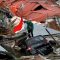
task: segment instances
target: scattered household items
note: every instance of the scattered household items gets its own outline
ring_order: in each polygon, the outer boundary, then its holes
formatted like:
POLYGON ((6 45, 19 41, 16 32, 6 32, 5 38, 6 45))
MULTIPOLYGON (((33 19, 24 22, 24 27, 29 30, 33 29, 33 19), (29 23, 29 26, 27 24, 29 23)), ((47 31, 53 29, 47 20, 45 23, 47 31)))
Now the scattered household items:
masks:
POLYGON ((28 34, 29 39, 30 38, 34 36, 33 35, 34 26, 33 22, 29 21, 25 21, 23 22, 27 24, 27 29, 26 27, 28 34))
POLYGON ((0 1, 0 60, 22 60, 20 59, 24 60, 27 59, 25 60, 29 60, 30 57, 30 60, 46 60, 48 59, 44 59, 45 57, 50 55, 50 58, 53 57, 52 60, 55 59, 56 56, 59 56, 60 58, 60 47, 59 43, 60 43, 58 40, 60 40, 60 39, 59 39, 55 38, 58 36, 58 38, 60 38, 60 17, 59 19, 60 15, 60 9, 59 5, 56 5, 58 4, 52 2, 52 0, 46 1, 48 0, 4 0, 0 1), (52 36, 54 35, 58 35, 56 37, 52 36), (36 23, 33 23, 33 21, 36 21, 36 23), (48 36, 49 39, 48 40, 46 36, 48 36), (43 56, 44 58, 40 58, 43 56), (48 28, 47 26, 48 24, 48 28), (48 20, 50 21, 47 21, 48 20))
POLYGON ((21 47, 21 51, 24 55, 24 53, 27 55, 32 54, 33 55, 37 54, 46 55, 51 54, 49 53, 53 52, 53 49, 49 43, 48 41, 47 43, 47 41, 43 36, 39 35, 40 36, 33 37, 29 39, 27 39, 21 42, 20 40, 19 43, 21 43, 17 46, 21 47))

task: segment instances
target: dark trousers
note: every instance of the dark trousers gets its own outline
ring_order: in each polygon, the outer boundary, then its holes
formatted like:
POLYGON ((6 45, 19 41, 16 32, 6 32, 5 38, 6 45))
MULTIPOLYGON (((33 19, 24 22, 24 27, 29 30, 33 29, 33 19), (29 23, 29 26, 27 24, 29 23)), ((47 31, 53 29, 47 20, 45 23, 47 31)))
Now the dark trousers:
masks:
POLYGON ((29 38, 33 37, 33 30, 28 30, 28 34, 29 38))

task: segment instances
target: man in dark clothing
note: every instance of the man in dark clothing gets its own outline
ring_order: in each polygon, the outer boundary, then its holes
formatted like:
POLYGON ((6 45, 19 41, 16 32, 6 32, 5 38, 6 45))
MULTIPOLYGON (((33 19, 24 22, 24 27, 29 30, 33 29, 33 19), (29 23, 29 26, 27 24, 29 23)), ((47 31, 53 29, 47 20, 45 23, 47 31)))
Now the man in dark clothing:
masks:
POLYGON ((25 22, 27 25, 27 29, 29 38, 32 37, 33 37, 33 31, 34 27, 32 22, 30 21, 25 21, 25 22))

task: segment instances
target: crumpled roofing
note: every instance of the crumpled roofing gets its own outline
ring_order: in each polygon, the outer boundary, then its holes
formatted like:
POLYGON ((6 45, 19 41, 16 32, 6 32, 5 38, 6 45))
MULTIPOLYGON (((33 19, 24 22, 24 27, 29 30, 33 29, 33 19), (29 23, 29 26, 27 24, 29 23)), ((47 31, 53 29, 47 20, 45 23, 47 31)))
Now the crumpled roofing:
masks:
POLYGON ((9 6, 10 11, 12 14, 21 17, 22 16, 24 18, 28 20, 38 21, 38 22, 45 21, 48 17, 53 17, 53 16, 60 16, 60 7, 59 8, 57 4, 52 3, 51 1, 45 1, 45 0, 18 0, 18 1, 13 0, 11 1, 11 0, 6 0, 7 3, 8 3, 8 6, 9 6), (43 8, 42 9, 35 10, 38 6, 42 6, 43 8), (10 1, 10 2, 9 1, 10 1), (45 8, 45 9, 44 9, 45 8))

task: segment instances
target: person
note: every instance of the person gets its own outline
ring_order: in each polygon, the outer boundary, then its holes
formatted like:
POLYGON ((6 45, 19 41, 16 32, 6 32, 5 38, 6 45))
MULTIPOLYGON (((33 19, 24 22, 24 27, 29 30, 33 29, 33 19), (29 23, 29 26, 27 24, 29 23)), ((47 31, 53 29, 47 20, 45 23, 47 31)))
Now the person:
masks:
POLYGON ((25 21, 23 22, 27 24, 27 30, 29 38, 33 37, 33 31, 34 27, 32 22, 30 21, 25 21))
POLYGON ((11 22, 15 22, 13 23, 13 27, 14 27, 16 28, 12 30, 15 32, 16 33, 21 32, 25 31, 24 32, 28 32, 28 37, 30 37, 28 38, 33 37, 33 27, 34 29, 33 24, 31 21, 28 21, 24 19, 23 20, 22 26, 21 25, 19 22, 21 22, 22 20, 20 17, 14 16, 11 20, 11 22), (18 24, 18 30, 16 32, 17 26, 18 24), (20 24, 20 25, 19 26, 19 24, 20 24), (20 28, 21 28, 21 29, 20 30, 20 28), (14 30, 15 30, 16 31, 14 31, 14 30), (26 31, 26 30, 27 30, 28 31, 26 31))

